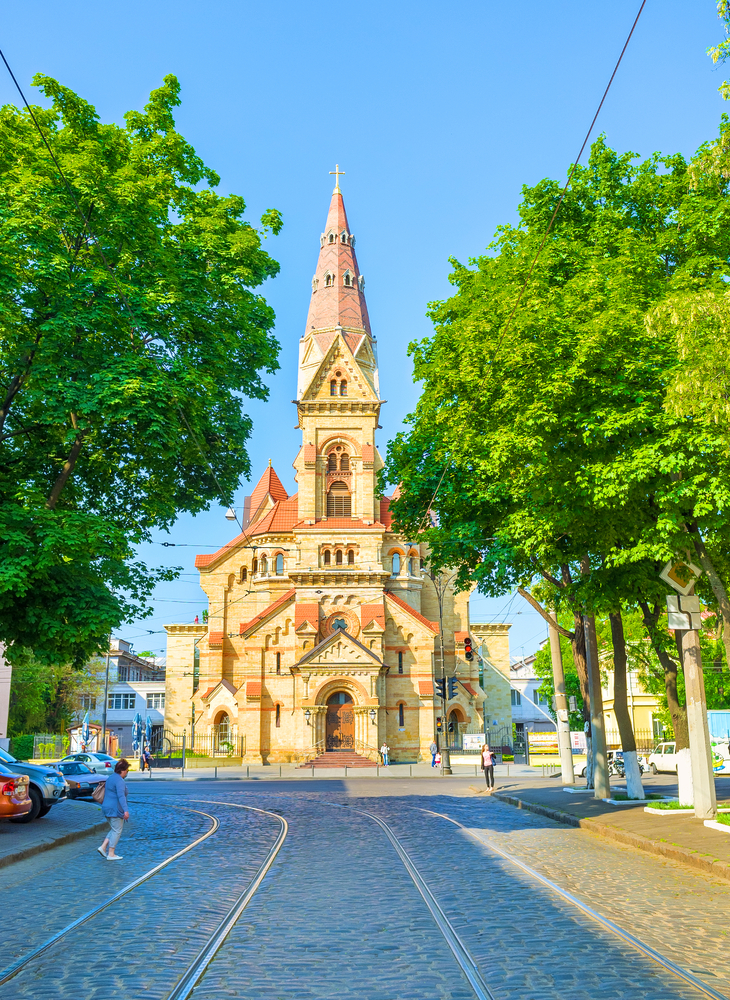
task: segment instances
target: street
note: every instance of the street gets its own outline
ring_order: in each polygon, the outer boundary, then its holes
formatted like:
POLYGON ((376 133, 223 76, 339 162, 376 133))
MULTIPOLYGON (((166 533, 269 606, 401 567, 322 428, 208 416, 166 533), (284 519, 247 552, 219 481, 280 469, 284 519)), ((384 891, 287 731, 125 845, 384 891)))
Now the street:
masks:
POLYGON ((67 932, 0 986, 0 998, 166 999, 264 863, 286 823, 286 838, 262 881, 193 989, 173 996, 275 1000, 345 997, 360 1000, 421 1000, 431 998, 656 998, 730 995, 725 918, 730 897, 728 882, 561 825, 493 799, 473 795, 468 779, 382 781, 364 778, 350 780, 251 782, 133 782, 129 788, 132 817, 119 844, 123 862, 112 866, 96 854, 97 837, 88 837, 5 868, 3 975, 14 965, 79 918, 220 823, 210 836, 84 923, 67 932), (704 994, 587 917, 581 910, 443 817, 451 818, 569 892, 706 985, 704 994), (387 825, 463 946, 462 964, 395 847, 375 818, 387 825), (476 988, 464 973, 470 959, 478 971, 476 988))

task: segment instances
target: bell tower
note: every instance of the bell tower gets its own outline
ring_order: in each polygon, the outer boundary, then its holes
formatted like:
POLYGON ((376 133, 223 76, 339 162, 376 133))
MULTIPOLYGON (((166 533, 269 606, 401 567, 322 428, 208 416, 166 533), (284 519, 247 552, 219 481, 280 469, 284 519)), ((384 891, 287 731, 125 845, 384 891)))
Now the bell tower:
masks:
POLYGON ((300 339, 297 396, 298 423, 303 435, 302 447, 294 464, 299 491, 299 517, 306 522, 332 521, 370 524, 379 520, 379 501, 376 494, 376 476, 383 463, 373 441, 382 403, 380 397, 376 341, 371 333, 363 282, 355 251, 355 238, 349 226, 339 182, 339 166, 320 246, 304 336, 300 339))

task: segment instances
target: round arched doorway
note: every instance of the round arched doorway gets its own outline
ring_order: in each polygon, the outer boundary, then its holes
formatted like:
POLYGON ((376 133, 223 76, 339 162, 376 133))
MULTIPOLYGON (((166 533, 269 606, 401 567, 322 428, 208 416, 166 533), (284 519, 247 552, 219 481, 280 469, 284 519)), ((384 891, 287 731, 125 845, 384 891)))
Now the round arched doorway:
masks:
POLYGON ((354 748, 355 722, 352 697, 346 692, 340 691, 333 694, 327 699, 326 724, 326 749, 329 750, 354 748))

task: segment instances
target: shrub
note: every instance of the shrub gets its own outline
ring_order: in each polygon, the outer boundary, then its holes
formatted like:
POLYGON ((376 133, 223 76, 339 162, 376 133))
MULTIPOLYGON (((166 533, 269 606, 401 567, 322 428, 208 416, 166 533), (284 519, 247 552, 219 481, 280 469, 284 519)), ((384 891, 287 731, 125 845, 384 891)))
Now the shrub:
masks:
POLYGON ((33 757, 34 747, 34 734, 25 734, 17 736, 11 738, 10 745, 10 753, 20 760, 28 760, 33 757))

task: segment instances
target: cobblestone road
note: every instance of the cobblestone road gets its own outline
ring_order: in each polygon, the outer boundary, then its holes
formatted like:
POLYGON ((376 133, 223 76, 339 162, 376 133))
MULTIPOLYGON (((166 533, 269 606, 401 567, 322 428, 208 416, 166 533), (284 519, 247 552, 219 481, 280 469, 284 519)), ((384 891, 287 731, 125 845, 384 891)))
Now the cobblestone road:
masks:
POLYGON ((290 824, 289 834, 274 865, 192 995, 198 1000, 327 1000, 472 1000, 474 995, 414 885, 380 827, 358 811, 374 812, 394 829, 499 1000, 671 1000, 702 996, 581 914, 576 908, 444 820, 425 814, 420 808, 446 813, 537 870, 730 998, 726 922, 730 887, 718 879, 599 839, 493 800, 418 795, 418 779, 407 796, 399 789, 358 799, 356 781, 311 791, 258 782, 256 787, 199 782, 151 796, 134 789, 134 820, 120 845, 125 861, 114 866, 98 857, 95 841, 80 841, 3 870, 3 897, 14 902, 2 915, 4 966, 201 834, 211 821, 174 806, 202 809, 221 819, 219 832, 46 952, 0 989, 0 998, 47 1000, 163 1000, 262 863, 280 830, 274 817, 205 801, 239 803, 280 812, 290 824))

